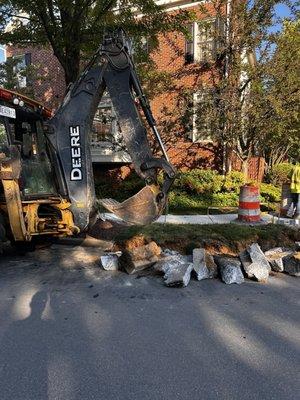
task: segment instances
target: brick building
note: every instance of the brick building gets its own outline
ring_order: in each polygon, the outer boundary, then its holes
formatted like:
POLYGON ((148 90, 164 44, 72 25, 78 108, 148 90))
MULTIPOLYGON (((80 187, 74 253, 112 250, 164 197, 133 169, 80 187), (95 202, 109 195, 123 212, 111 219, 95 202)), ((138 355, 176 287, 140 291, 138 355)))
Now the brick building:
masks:
MULTIPOLYGON (((208 2, 209 18, 200 13, 199 1, 175 0, 158 0, 157 3, 163 6, 169 13, 177 13, 181 8, 195 12, 199 20, 205 18, 208 22, 207 28, 200 27, 197 22, 191 22, 188 27, 190 35, 187 39, 182 33, 174 32, 159 36, 159 48, 152 52, 151 55, 157 67, 157 71, 164 73, 169 77, 171 85, 153 97, 152 108, 172 161, 180 168, 188 168, 203 167, 220 169, 222 164, 220 152, 217 145, 209 140, 209 134, 202 135, 191 112, 201 97, 199 87, 208 87, 217 66, 215 62, 207 62, 215 59, 218 44, 211 34, 211 27, 220 27, 220 23, 215 16, 213 9, 208 2), (185 120, 184 116, 185 111, 189 111, 185 120), (189 92, 189 102, 185 99, 189 92)), ((57 60, 53 55, 50 49, 29 48, 25 50, 7 47, 7 56, 20 57, 20 62, 31 63, 37 67, 37 78, 32 82, 35 98, 48 106, 56 108, 63 96, 65 89, 63 72, 57 60)), ((96 162, 128 163, 129 157, 122 151, 116 151, 106 139, 110 136, 115 136, 117 128, 113 110, 108 99, 104 99, 96 116, 92 135, 93 157, 96 162)), ((252 179, 260 178, 261 172, 261 164, 259 160, 253 159, 250 163, 250 174, 252 179)), ((228 11, 225 7, 224 14, 228 11)))

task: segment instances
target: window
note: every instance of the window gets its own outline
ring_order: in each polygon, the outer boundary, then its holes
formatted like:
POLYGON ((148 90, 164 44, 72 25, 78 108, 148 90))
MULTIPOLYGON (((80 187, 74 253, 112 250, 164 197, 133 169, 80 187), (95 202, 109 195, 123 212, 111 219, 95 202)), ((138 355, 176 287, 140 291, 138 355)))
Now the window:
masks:
POLYGON ((188 28, 188 36, 186 40, 185 49, 185 58, 186 64, 193 63, 194 61, 194 24, 190 24, 188 28))
POLYGON ((216 58, 223 27, 223 25, 219 17, 216 19, 210 19, 202 21, 198 23, 190 24, 189 28, 189 35, 186 40, 185 49, 185 57, 186 63, 205 63, 214 61, 216 58))
POLYGON ((92 130, 91 144, 94 147, 101 145, 101 142, 109 141, 113 141, 113 138, 117 137, 118 130, 116 116, 112 103, 107 93, 103 97, 99 105, 94 118, 92 130))
POLYGON ((191 136, 192 142, 211 142, 211 130, 210 115, 211 109, 213 105, 212 93, 210 89, 206 89, 200 93, 193 93, 193 101, 192 124, 192 129, 191 136))
POLYGON ((26 69, 31 65, 31 53, 27 53, 23 55, 13 56, 14 64, 13 69, 13 73, 16 75, 18 83, 18 87, 21 88, 27 87, 30 83, 28 78, 26 69))
POLYGON ((196 48, 196 52, 195 57, 197 62, 206 62, 213 61, 216 55, 215 52, 215 45, 216 41, 215 32, 215 21, 214 20, 210 21, 204 21, 203 24, 197 24, 196 48))
POLYGON ((148 37, 143 36, 141 39, 141 49, 145 54, 149 54, 150 52, 150 41, 148 37))
POLYGON ((8 145, 8 141, 7 137, 6 128, 3 121, 0 120, 0 150, 1 152, 1 147, 6 145, 8 145))

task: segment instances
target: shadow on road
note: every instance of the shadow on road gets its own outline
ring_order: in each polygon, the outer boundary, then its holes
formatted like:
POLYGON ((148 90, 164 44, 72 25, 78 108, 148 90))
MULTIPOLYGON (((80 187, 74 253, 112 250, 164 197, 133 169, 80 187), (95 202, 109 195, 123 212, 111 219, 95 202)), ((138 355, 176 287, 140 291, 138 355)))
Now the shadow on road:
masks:
POLYGON ((288 277, 272 278, 267 285, 248 282, 240 286, 227 286, 217 281, 192 282, 188 288, 181 290, 164 288, 160 278, 152 277, 138 279, 122 274, 110 274, 90 266, 85 268, 79 257, 71 269, 73 255, 64 256, 58 252, 53 253, 41 252, 38 259, 26 258, 23 266, 12 266, 9 274, 1 266, 0 291, 0 318, 4 323, 0 329, 2 336, 0 347, 0 400, 87 400, 91 399, 118 400, 200 400, 228 399, 233 400, 294 400, 300 388, 297 373, 300 367, 299 340, 299 288, 295 279, 288 277), (27 308, 21 302, 31 292, 27 308), (13 301, 8 304, 7 297, 12 295, 13 301), (25 263, 32 262, 32 269, 25 263))

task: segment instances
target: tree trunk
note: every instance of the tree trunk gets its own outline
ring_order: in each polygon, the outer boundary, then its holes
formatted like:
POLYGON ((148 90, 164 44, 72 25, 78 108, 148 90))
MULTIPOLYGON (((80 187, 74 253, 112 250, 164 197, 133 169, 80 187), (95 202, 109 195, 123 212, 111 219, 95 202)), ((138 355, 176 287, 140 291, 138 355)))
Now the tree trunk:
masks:
POLYGON ((244 160, 242 160, 242 172, 244 176, 246 181, 248 180, 248 171, 249 173, 248 169, 249 165, 248 164, 248 159, 244 160))
POLYGON ((68 57, 67 60, 66 65, 64 69, 65 81, 67 87, 70 83, 71 83, 75 82, 79 75, 80 69, 80 59, 79 55, 75 57, 68 57))

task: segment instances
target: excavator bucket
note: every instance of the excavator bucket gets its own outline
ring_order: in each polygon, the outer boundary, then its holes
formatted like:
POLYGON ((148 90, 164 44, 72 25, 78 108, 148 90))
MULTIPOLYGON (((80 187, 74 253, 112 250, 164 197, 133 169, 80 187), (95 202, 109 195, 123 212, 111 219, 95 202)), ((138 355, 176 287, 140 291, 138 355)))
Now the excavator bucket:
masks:
POLYGON ((158 201, 159 195, 161 192, 160 187, 153 185, 145 187, 135 195, 121 203, 118 202, 112 199, 103 199, 99 201, 106 209, 129 224, 134 225, 147 225, 157 220, 164 210, 165 201, 158 201))

